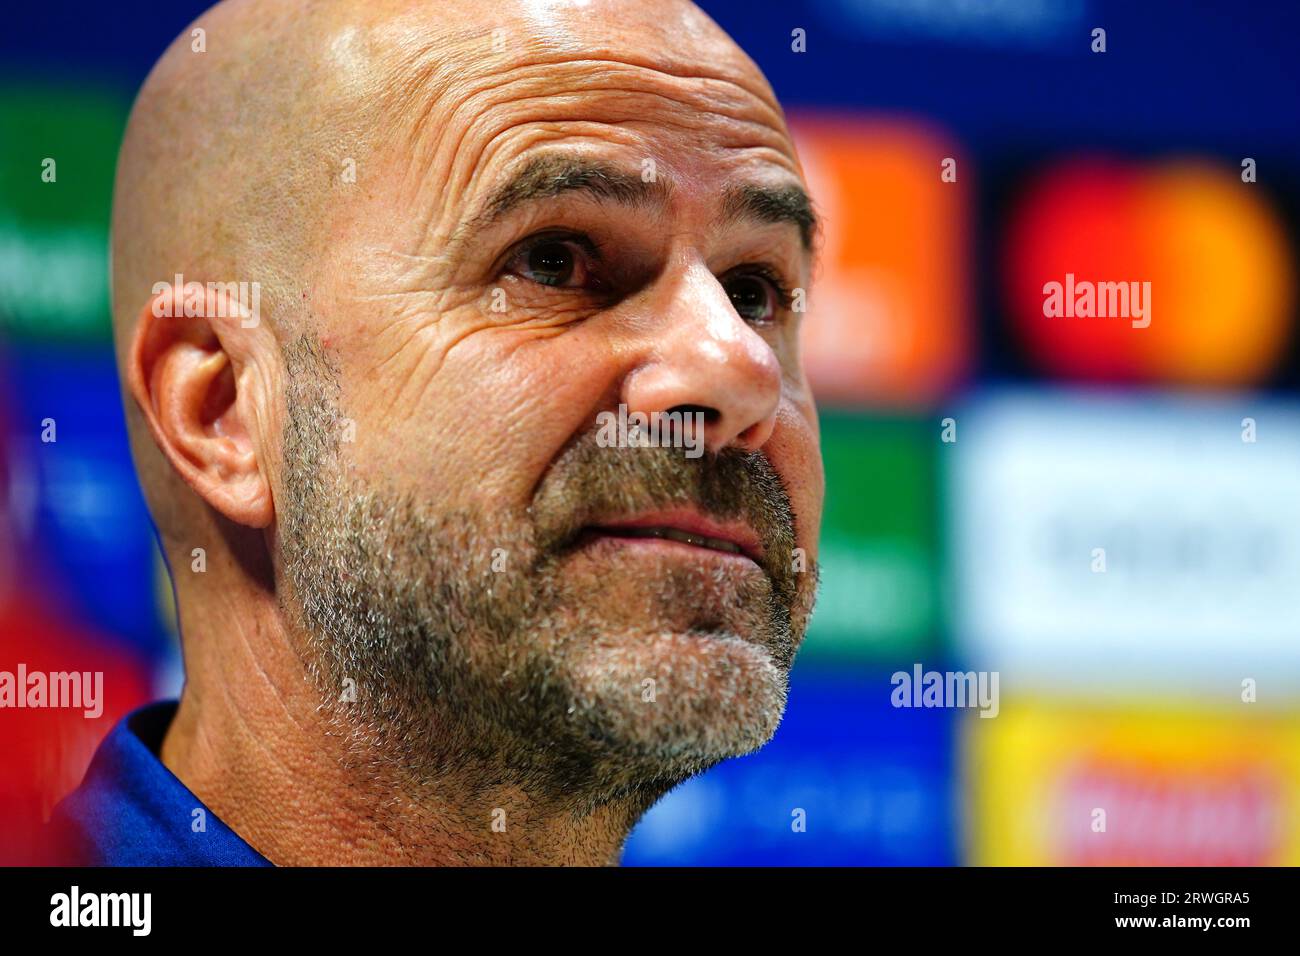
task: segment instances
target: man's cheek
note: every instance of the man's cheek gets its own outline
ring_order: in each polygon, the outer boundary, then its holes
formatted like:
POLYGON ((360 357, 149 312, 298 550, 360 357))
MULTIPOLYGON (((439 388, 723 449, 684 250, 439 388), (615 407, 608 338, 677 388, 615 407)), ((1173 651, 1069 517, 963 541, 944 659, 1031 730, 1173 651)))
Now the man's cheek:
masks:
POLYGON ((816 559, 821 517, 824 499, 824 475, 816 414, 810 405, 786 403, 778 413, 777 424, 772 436, 762 450, 782 481, 796 517, 797 544, 811 561, 816 559))
POLYGON ((552 462, 574 438, 596 427, 596 413, 616 394, 620 373, 607 335, 593 324, 559 329, 542 325, 487 331, 478 336, 473 349, 467 347, 450 353, 442 371, 444 380, 470 399, 461 419, 466 451, 479 459, 480 476, 508 500, 527 502, 552 462))

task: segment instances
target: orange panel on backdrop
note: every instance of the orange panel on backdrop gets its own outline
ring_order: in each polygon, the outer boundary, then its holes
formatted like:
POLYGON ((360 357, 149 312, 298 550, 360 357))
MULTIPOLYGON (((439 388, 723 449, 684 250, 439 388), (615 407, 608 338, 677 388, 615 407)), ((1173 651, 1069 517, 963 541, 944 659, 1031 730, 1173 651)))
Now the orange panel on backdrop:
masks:
POLYGON ((820 267, 803 333, 804 361, 819 401, 837 405, 925 406, 943 395, 965 371, 971 335, 969 324, 968 208, 971 171, 956 145, 936 130, 913 122, 804 116, 790 122, 824 228, 820 267), (951 160, 955 182, 943 178, 945 160, 951 160))

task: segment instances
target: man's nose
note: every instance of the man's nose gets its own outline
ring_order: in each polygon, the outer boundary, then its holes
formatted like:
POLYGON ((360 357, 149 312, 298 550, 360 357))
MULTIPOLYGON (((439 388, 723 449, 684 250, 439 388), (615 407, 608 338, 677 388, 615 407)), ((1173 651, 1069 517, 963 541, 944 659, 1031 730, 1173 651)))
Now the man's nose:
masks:
POLYGON ((713 454, 729 447, 751 452, 763 446, 772 434, 781 394, 782 374, 779 361, 770 344, 736 312, 724 288, 708 270, 701 265, 687 270, 677 281, 655 292, 646 323, 647 338, 643 361, 624 380, 622 399, 630 413, 702 413, 705 426, 704 447, 713 454))

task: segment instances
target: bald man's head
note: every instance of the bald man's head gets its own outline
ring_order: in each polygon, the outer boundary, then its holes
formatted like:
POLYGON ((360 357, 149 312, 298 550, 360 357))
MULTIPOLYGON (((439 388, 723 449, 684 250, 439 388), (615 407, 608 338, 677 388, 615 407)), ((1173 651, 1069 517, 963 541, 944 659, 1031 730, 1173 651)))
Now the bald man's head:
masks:
MULTIPOLYGON (((120 343, 124 341, 151 286, 183 267, 196 274, 255 276, 264 288, 268 313, 303 318, 300 296, 333 224, 346 221, 348 204, 370 176, 385 172, 366 163, 378 146, 398 153, 417 144, 437 149, 436 129, 451 113, 493 103, 493 87, 505 72, 522 88, 547 86, 548 63, 589 61, 590 70, 641 67, 688 75, 693 54, 724 82, 738 82, 777 113, 776 101, 750 60, 694 4, 673 1, 652 11, 632 3, 515 2, 497 5, 489 15, 483 4, 336 0, 229 0, 214 7, 175 41, 151 73, 138 97, 121 151, 114 205, 113 242, 114 317, 120 343)), ((475 172, 468 168, 447 172, 465 177, 475 172)))
MULTIPOLYGON (((224 613, 267 606, 327 704, 347 680, 360 685, 354 706, 336 713, 350 733, 412 774, 428 774, 451 754, 474 753, 540 787, 584 779, 582 802, 650 792, 771 737, 784 705, 787 673, 811 612, 822 485, 815 415, 798 355, 798 330, 816 226, 780 108, 755 65, 693 5, 531 0, 498 5, 397 2, 235 2, 218 5, 167 51, 140 93, 121 153, 113 225, 113 312, 138 468, 174 570, 198 546, 216 553, 224 613), (607 441, 609 415, 694 425, 696 442, 607 441), (256 283, 257 298, 231 303, 230 287, 213 287, 188 311, 173 277, 196 283, 256 283)), ((216 663, 190 649, 216 584, 177 570, 191 685, 216 663)))
MULTIPOLYGON (((403 158, 441 159, 437 188, 464 188, 479 169, 452 156, 457 141, 438 134, 452 116, 464 127, 475 108, 509 110, 514 99, 499 93, 503 75, 523 97, 550 88, 550 66, 570 65, 580 90, 595 73, 644 70, 700 79, 695 96, 727 102, 753 97, 780 123, 776 100, 752 61, 692 3, 672 1, 650 9, 636 3, 518 2, 495 5, 490 15, 482 4, 381 0, 229 0, 214 7, 177 38, 152 71, 136 101, 121 151, 114 201, 112 240, 113 317, 120 358, 125 355, 140 312, 156 284, 179 275, 196 282, 257 282, 260 313, 282 340, 313 331, 311 292, 329 261, 324 252, 339 232, 356 228, 353 205, 385 176, 401 175, 403 158), (379 148, 386 162, 371 162, 379 148)), ((194 523, 191 503, 143 435, 144 424, 128 405, 128 416, 146 493, 164 534, 194 523)), ((406 209, 429 217, 437 209, 406 209)))

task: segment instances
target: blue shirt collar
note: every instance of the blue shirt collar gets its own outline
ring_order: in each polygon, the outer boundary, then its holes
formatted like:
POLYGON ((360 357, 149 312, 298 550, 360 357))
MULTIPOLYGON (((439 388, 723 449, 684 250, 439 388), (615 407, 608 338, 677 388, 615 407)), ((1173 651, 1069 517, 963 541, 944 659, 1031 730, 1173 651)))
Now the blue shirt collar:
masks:
POLYGON ((177 708, 177 701, 163 701, 136 710, 116 725, 98 749, 80 786, 57 806, 50 820, 62 844, 72 843, 78 864, 113 866, 267 866, 272 865, 225 824, 161 762, 161 745, 177 708))

